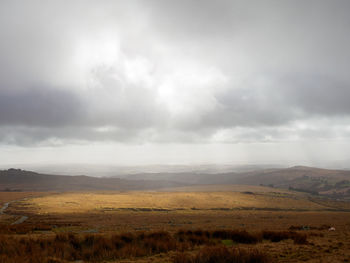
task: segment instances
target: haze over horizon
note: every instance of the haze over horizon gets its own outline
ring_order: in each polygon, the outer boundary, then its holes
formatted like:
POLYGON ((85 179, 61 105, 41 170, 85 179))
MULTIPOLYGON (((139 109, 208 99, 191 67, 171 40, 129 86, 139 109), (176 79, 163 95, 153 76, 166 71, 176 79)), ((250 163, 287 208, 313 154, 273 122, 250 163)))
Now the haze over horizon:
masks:
POLYGON ((3 0, 0 6, 0 166, 15 164, 31 165, 88 163, 95 165, 205 164, 296 164, 326 166, 346 165, 350 155, 350 15, 350 2, 345 0, 274 1, 270 0, 258 1, 196 1, 192 0, 172 1, 157 0, 145 1, 75 1, 3 0))

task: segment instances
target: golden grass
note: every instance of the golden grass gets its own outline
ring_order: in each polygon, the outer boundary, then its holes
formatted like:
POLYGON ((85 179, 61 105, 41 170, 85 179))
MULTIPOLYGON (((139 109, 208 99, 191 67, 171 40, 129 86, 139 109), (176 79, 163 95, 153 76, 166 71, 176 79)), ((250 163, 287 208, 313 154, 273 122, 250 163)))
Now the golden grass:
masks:
POLYGON ((221 192, 127 192, 87 193, 81 192, 79 193, 65 193, 33 198, 26 202, 35 210, 39 213, 69 213, 76 212, 83 213, 97 211, 117 209, 136 208, 169 209, 169 210, 184 209, 234 209, 245 208, 268 209, 312 210, 319 210, 326 209, 324 205, 313 202, 301 197, 280 193, 259 193, 221 192))

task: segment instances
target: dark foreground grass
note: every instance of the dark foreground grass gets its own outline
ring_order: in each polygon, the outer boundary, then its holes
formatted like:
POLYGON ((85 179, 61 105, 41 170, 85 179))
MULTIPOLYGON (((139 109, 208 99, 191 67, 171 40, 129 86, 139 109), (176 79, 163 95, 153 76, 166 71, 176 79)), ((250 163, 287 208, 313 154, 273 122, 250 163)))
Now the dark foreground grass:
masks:
POLYGON ((195 231, 191 230, 179 230, 175 236, 180 240, 186 240, 192 243, 197 244, 206 244, 212 240, 232 240, 233 242, 247 244, 255 244, 262 241, 262 236, 260 232, 254 233, 250 233, 244 230, 221 230, 205 231, 200 229, 195 231))
POLYGON ((199 229, 197 230, 181 230, 175 233, 170 233, 165 231, 149 232, 142 232, 115 234, 76 234, 70 233, 36 237, 12 235, 0 235, 0 263, 10 262, 33 263, 57 263, 61 262, 81 260, 89 262, 96 262, 147 256, 172 251, 183 252, 190 251, 199 246, 208 246, 204 250, 200 250, 198 254, 194 256, 187 254, 180 253, 175 257, 174 262, 239 262, 265 262, 266 255, 256 250, 240 250, 218 246, 224 240, 232 240, 233 243, 254 244, 260 242, 264 239, 274 242, 278 242, 285 239, 293 239, 296 244, 303 244, 307 242, 306 235, 295 232, 281 231, 267 231, 251 233, 244 230, 218 230, 208 231, 199 229), (225 258, 232 261, 221 261, 225 258))
POLYGON ((5 223, 0 224, 0 234, 26 234, 31 233, 35 231, 50 231, 52 230, 52 226, 48 224, 39 224, 41 223, 32 224, 25 222, 25 223, 13 225, 3 224, 5 223))
POLYGON ((267 254, 263 252, 256 249, 246 249, 232 248, 228 248, 224 246, 216 246, 214 247, 205 247, 201 249, 198 253, 194 254, 186 253, 182 252, 175 255, 173 261, 175 263, 267 263, 272 261, 267 254))
POLYGON ((293 240, 295 244, 307 244, 307 235, 296 232, 290 231, 262 231, 262 235, 263 239, 269 240, 272 242, 279 242, 283 240, 290 239, 292 239, 293 240))

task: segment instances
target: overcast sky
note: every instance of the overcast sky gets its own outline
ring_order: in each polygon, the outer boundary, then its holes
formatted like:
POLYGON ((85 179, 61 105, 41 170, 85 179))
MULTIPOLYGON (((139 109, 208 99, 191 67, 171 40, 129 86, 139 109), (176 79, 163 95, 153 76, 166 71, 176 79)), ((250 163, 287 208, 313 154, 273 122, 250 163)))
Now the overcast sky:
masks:
POLYGON ((126 164, 187 163, 260 163, 289 162, 310 163, 348 159, 350 152, 350 0, 334 0, 276 1, 188 0, 69 1, 1 0, 0 8, 0 164, 23 163, 66 163, 126 164))

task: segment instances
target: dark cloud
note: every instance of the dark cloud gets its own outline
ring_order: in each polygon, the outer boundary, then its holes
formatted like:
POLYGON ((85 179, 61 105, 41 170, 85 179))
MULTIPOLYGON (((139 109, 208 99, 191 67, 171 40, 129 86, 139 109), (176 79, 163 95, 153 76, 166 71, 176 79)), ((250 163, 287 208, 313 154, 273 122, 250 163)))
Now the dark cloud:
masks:
POLYGON ((211 112, 203 118, 203 125, 227 127, 243 126, 247 127, 272 126, 285 125, 292 121, 321 117, 321 118, 344 117, 350 115, 350 105, 348 101, 350 94, 349 84, 326 76, 301 74, 297 75, 280 76, 267 74, 266 76, 270 81, 262 86, 251 86, 252 84, 246 83, 246 86, 227 90, 216 96, 218 104, 215 110, 211 112))
POLYGON ((0 126, 18 125, 21 126, 37 126, 52 127, 74 125, 78 125, 84 117, 84 109, 80 99, 77 95, 72 92, 44 87, 39 88, 34 88, 26 89, 23 91, 1 91, 0 96, 0 126))

